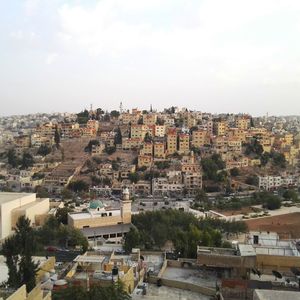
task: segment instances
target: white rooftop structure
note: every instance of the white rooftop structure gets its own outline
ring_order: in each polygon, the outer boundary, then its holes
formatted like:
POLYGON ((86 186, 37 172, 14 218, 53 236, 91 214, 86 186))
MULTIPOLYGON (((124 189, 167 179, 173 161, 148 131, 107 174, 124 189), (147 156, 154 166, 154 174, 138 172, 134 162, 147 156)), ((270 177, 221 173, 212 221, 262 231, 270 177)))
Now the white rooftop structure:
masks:
POLYGON ((16 223, 19 217, 23 215, 28 218, 33 226, 38 222, 38 218, 43 215, 48 214, 50 206, 49 205, 49 198, 42 199, 36 198, 36 193, 18 193, 0 192, 0 240, 4 239, 12 233, 16 223))

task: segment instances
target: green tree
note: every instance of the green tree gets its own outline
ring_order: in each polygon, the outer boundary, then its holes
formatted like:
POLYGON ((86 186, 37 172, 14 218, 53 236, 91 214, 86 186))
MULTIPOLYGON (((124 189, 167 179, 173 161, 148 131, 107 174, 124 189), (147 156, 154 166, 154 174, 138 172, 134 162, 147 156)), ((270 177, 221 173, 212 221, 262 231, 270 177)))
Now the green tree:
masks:
POLYGON ((105 152, 109 155, 114 154, 112 153, 116 152, 116 147, 114 146, 110 147, 112 146, 108 146, 106 147, 105 148, 105 152))
POLYGON ((270 193, 262 193, 261 196, 263 200, 263 207, 268 209, 271 210, 279 209, 281 206, 281 199, 277 196, 274 195, 270 193))
POLYGON ((61 191, 61 196, 63 200, 67 199, 71 199, 73 198, 73 194, 69 189, 65 188, 61 191))
POLYGON ((120 282, 116 282, 118 283, 107 286, 94 285, 90 287, 89 291, 83 287, 71 286, 67 288, 58 291, 54 291, 52 297, 53 300, 111 300, 130 300, 131 298, 129 294, 124 290, 123 286, 120 282))
POLYGON ((68 186, 68 188, 74 191, 75 192, 79 192, 88 191, 89 187, 88 183, 84 182, 86 181, 80 180, 76 180, 71 182, 70 182, 68 186))
POLYGON ((133 183, 137 183, 140 179, 140 177, 138 173, 136 172, 132 173, 129 173, 128 175, 128 179, 133 183))
MULTIPOLYGON (((77 122, 80 124, 86 124, 89 119, 89 114, 88 110, 85 109, 85 110, 77 114, 77 122)), ((98 109, 97 111, 97 117, 98 115, 98 109)))
POLYGON ((37 270, 37 265, 33 262, 32 257, 37 247, 36 237, 33 229, 30 225, 30 220, 25 217, 26 216, 21 216, 18 220, 16 226, 14 235, 7 239, 5 241, 3 245, 3 253, 9 263, 8 264, 9 272, 9 276, 11 276, 8 281, 9 285, 13 288, 18 288, 24 284, 26 285, 27 292, 30 292, 35 286, 35 277, 37 270))
POLYGON ((287 167, 286 166, 286 161, 285 156, 281 153, 276 152, 272 152, 271 154, 272 160, 273 165, 276 166, 283 168, 287 167))
POLYGON ((299 201, 298 200, 298 194, 295 190, 291 189, 287 189, 289 190, 285 190, 283 193, 283 195, 282 195, 285 200, 289 200, 295 202, 299 201))
POLYGON ((57 150, 59 148, 60 144, 60 133, 57 125, 56 124, 55 130, 54 139, 56 146, 57 150))
POLYGON ((55 216, 58 222, 63 224, 66 225, 68 224, 68 213, 74 211, 70 208, 68 207, 64 207, 62 208, 58 208, 56 212, 55 216))
POLYGON ((113 110, 110 112, 110 116, 113 118, 118 118, 120 115, 119 111, 115 110, 113 110))
POLYGON ((24 169, 26 169, 32 166, 33 166, 34 162, 33 156, 28 152, 24 152, 22 156, 21 164, 21 168, 24 169))
POLYGON ((120 144, 122 144, 122 135, 120 127, 119 126, 116 130, 116 135, 115 133, 114 141, 115 145, 120 144))
POLYGON ((261 155, 260 159, 261 161, 261 165, 263 166, 267 165, 267 164, 269 161, 270 157, 270 153, 269 152, 265 152, 261 155))
POLYGON ((38 155, 45 156, 51 153, 51 147, 48 146, 44 144, 42 144, 38 149, 37 153, 38 155))
POLYGON ((245 183, 249 185, 258 186, 259 182, 259 180, 258 176, 254 175, 251 175, 247 177, 245 181, 245 183))
POLYGON ((204 203, 208 201, 208 199, 207 195, 203 189, 198 189, 196 192, 196 193, 194 201, 197 202, 204 203))
POLYGON ((131 227, 129 232, 126 235, 125 243, 124 244, 124 248, 126 252, 130 253, 132 249, 133 248, 137 247, 140 243, 140 236, 139 232, 135 227, 131 227))
POLYGON ((240 174, 240 173, 239 169, 235 167, 235 168, 230 169, 230 175, 234 177, 241 175, 240 174))
POLYGON ((90 140, 88 144, 85 148, 86 153, 87 152, 90 152, 91 154, 92 148, 93 146, 97 146, 101 144, 100 143, 98 140, 90 140))
POLYGON ((16 155, 16 152, 14 148, 10 149, 9 149, 7 154, 8 162, 8 163, 11 167, 16 168, 18 165, 19 164, 18 159, 16 155))
POLYGON ((36 197, 39 198, 49 198, 50 194, 49 196, 49 193, 46 188, 41 186, 37 186, 36 189, 36 197))

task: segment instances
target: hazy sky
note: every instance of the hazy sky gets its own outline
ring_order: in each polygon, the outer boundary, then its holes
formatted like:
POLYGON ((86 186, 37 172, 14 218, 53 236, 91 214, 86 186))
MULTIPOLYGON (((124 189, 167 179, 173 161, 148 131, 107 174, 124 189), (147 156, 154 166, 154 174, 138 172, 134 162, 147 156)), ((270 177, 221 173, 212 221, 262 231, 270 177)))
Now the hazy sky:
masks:
POLYGON ((118 109, 121 100, 125 108, 137 107, 148 108, 152 102, 153 107, 159 109, 173 105, 212 112, 248 112, 257 115, 268 114, 300 114, 300 0, 125 0, 77 0, 72 1, 52 0, 0 0, 0 100, 1 106, 0 115, 21 114, 34 112, 79 111, 91 104, 106 109, 118 109))

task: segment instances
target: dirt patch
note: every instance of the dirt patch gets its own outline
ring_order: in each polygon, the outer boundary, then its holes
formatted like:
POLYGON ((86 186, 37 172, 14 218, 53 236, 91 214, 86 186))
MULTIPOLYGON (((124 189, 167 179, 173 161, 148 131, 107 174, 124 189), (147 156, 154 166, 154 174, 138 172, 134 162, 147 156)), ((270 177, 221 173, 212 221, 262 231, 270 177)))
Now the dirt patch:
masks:
POLYGON ((226 216, 229 216, 243 214, 258 213, 262 211, 262 210, 258 208, 254 208, 250 206, 251 207, 244 207, 240 209, 236 210, 217 210, 217 212, 222 214, 226 216))
POLYGON ((300 238, 300 213, 290 213, 292 214, 287 214, 276 216, 250 220, 244 221, 247 223, 249 230, 258 231, 265 231, 276 232, 283 238, 300 238))

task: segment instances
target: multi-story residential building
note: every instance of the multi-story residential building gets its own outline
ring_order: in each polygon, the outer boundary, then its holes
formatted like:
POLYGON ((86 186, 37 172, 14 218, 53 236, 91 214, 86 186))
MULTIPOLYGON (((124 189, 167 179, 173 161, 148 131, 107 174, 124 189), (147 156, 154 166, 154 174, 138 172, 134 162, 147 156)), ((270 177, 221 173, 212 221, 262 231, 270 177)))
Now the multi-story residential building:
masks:
POLYGON ((129 176, 129 174, 134 173, 136 170, 136 166, 134 165, 123 165, 125 166, 121 166, 119 173, 120 173, 120 179, 127 179, 129 176))
POLYGON ((154 157, 157 158, 165 158, 166 155, 165 150, 165 143, 163 142, 154 142, 154 157))
POLYGON ((235 123, 235 124, 238 129, 247 130, 250 126, 250 117, 247 116, 244 116, 236 118, 235 123))
POLYGON ((152 191, 153 195, 162 195, 171 193, 178 194, 182 193, 184 186, 182 183, 170 183, 167 178, 156 178, 152 179, 152 191))
POLYGON ((247 157, 242 156, 228 155, 225 160, 226 167, 227 169, 240 168, 245 168, 249 166, 248 160, 249 161, 247 157))
POLYGON ((17 148, 24 149, 29 148, 31 144, 31 139, 29 135, 22 135, 14 137, 14 143, 17 148))
POLYGON ((170 155, 175 153, 176 151, 177 153, 177 132, 176 128, 169 128, 167 135, 167 154, 170 155))
POLYGON ((199 148, 204 146, 204 145, 209 143, 209 138, 207 130, 194 130, 192 133, 192 145, 199 148))
POLYGON ((198 191, 196 190, 202 189, 202 175, 198 172, 194 173, 190 173, 188 172, 183 175, 184 188, 186 189, 188 195, 196 195, 194 194, 198 191))
POLYGON ((152 126, 156 124, 157 118, 157 114, 153 113, 148 113, 150 114, 143 114, 143 124, 145 125, 152 126))
POLYGON ((245 142, 246 140, 246 131, 242 129, 236 128, 229 128, 228 133, 228 137, 230 138, 234 138, 240 140, 241 142, 245 142))
POLYGON ((240 153, 241 153, 242 149, 242 143, 239 139, 233 138, 229 138, 227 141, 227 149, 229 152, 240 153))
POLYGON ((143 155, 148 155, 153 156, 153 143, 151 142, 144 142, 141 151, 140 149, 140 154, 143 155))
POLYGON ((132 125, 131 128, 131 138, 136 138, 142 140, 144 139, 146 134, 149 130, 149 127, 146 125, 142 125, 136 124, 138 125, 132 125))
POLYGON ((164 125, 155 125, 154 128, 154 133, 155 137, 164 137, 166 133, 166 126, 164 125))
POLYGON ((179 150, 178 152, 182 154, 186 154, 190 151, 190 147, 189 134, 181 133, 180 133, 178 137, 179 137, 178 146, 179 146, 179 150))
POLYGON ((227 137, 223 136, 216 136, 212 138, 212 149, 217 153, 222 154, 226 154, 228 151, 228 141, 227 137))
POLYGON ((46 136, 42 136, 39 134, 32 134, 30 138, 31 138, 31 146, 37 148, 38 148, 42 145, 46 145, 50 147, 54 144, 54 137, 46 136))
POLYGON ((227 121, 214 121, 213 126, 213 131, 215 135, 220 136, 225 136, 227 134, 228 130, 228 125, 227 121))
POLYGON ((283 185, 283 181, 281 177, 282 176, 259 176, 259 187, 260 189, 269 190, 276 189, 283 185))
POLYGON ((141 116, 141 113, 139 111, 135 111, 134 113, 125 112, 120 115, 120 119, 121 119, 123 124, 130 124, 134 125, 138 124, 139 120, 141 116))
POLYGON ((127 150, 138 149, 140 147, 141 143, 141 142, 140 138, 122 138, 122 148, 123 150, 127 150))
POLYGON ((104 152, 105 148, 105 143, 101 142, 100 143, 99 145, 92 145, 91 155, 93 156, 97 156, 102 154, 104 152))
POLYGON ((138 166, 139 168, 143 167, 147 167, 147 168, 152 166, 153 159, 152 156, 146 155, 139 155, 138 158, 138 166))
POLYGON ((50 121, 50 123, 46 123, 42 125, 36 127, 36 133, 41 135, 42 136, 52 136, 50 137, 54 136, 56 128, 56 125, 51 123, 50 121))
POLYGON ((166 117, 165 120, 165 124, 167 127, 171 127, 174 126, 175 122, 174 118, 172 117, 166 117))

